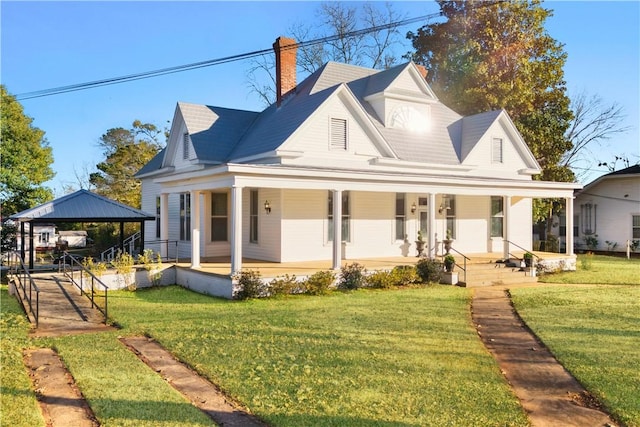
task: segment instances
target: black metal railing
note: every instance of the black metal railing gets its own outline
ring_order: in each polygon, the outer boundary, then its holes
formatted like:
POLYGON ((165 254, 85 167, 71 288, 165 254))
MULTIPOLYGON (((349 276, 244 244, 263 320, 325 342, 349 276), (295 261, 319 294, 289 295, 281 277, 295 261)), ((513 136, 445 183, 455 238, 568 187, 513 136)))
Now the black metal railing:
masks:
POLYGON ((508 254, 514 256, 514 258, 521 260, 522 259, 512 254, 511 251, 510 246, 512 245, 522 250, 527 254, 528 253, 532 255, 532 257, 535 257, 538 261, 542 259, 540 257, 529 250, 524 248, 521 246, 508 240, 504 241, 509 245, 507 249, 508 249, 508 254))
POLYGON ((72 256, 68 253, 64 252, 59 264, 59 269, 80 291, 80 295, 85 295, 91 302, 93 308, 95 308, 103 314, 105 324, 107 323, 108 311, 108 287, 97 277, 80 262, 77 258, 72 256), (102 306, 96 301, 102 297, 102 306), (96 292, 96 287, 100 288, 96 292))
POLYGON ((145 248, 152 245, 157 246, 161 249, 158 251, 162 254, 164 252, 164 256, 161 256, 162 261, 171 262, 177 263, 179 258, 178 255, 178 240, 145 240, 144 242, 145 248))
POLYGON ((40 292, 22 258, 17 252, 10 252, 7 259, 9 266, 9 273, 12 277, 13 281, 17 288, 16 292, 24 307, 28 309, 35 322, 36 327, 38 326, 39 318, 39 297, 40 292), (34 293, 35 295, 35 309, 34 306, 34 293), (24 304, 25 300, 27 304, 24 304))
MULTIPOLYGON (((467 279, 467 262, 471 259, 459 251, 452 247, 450 247, 449 250, 454 252, 459 255, 463 258, 463 264, 462 266, 456 262, 455 265, 459 267, 463 272, 463 278, 462 282, 466 283, 467 279)), ((445 256, 444 254, 443 257, 445 256)))

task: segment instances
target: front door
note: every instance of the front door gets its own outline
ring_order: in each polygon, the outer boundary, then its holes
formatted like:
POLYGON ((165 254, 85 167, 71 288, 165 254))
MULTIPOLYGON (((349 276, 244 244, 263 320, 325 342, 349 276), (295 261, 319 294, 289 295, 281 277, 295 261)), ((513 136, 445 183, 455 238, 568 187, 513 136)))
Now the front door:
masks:
POLYGON ((428 247, 429 237, 429 219, 428 202, 428 198, 424 197, 418 197, 418 228, 425 242, 425 247, 424 252, 428 255, 430 255, 430 249, 432 249, 428 247))

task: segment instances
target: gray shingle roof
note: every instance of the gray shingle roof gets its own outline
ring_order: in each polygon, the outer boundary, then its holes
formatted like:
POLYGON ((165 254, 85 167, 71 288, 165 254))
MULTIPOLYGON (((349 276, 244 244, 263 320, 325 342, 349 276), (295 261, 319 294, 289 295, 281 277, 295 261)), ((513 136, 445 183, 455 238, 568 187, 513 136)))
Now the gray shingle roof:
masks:
POLYGON ((153 215, 117 202, 86 190, 80 190, 54 200, 26 210, 11 216, 10 219, 15 220, 39 222, 133 222, 156 219, 153 215))

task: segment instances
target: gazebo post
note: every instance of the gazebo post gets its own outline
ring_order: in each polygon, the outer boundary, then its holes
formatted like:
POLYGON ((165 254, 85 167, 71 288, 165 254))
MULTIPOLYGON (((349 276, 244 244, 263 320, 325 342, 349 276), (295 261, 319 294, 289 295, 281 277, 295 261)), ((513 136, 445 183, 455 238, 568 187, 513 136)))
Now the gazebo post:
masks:
POLYGON ((140 221, 140 254, 141 256, 144 252, 145 232, 144 221, 140 221))
POLYGON ((30 255, 29 264, 29 270, 32 271, 34 270, 34 247, 33 243, 34 239, 34 226, 33 222, 30 222, 29 235, 29 257, 30 255))
POLYGON ((122 255, 124 252, 124 222, 122 221, 118 224, 120 224, 120 242, 119 240, 120 246, 120 251, 122 255))
POLYGON ((24 263, 25 257, 25 223, 24 221, 20 221, 21 235, 21 245, 20 254, 23 261, 24 263))

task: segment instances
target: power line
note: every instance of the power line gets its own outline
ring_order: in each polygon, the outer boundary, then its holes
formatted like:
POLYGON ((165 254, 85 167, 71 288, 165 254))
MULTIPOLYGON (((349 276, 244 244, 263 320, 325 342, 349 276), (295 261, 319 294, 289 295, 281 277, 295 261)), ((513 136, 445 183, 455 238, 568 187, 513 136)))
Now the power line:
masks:
MULTIPOLYGON (((111 78, 35 91, 16 95, 16 100, 24 100, 55 95, 133 81, 150 78, 233 62, 264 55, 273 52, 272 48, 260 50, 187 64, 111 78)), ((301 42, 294 45, 284 47, 284 49, 291 49, 322 44, 344 38, 349 38, 396 27, 401 27, 413 23, 434 18, 442 15, 442 11, 431 14, 410 18, 381 25, 352 31, 344 34, 338 34, 301 42)))

